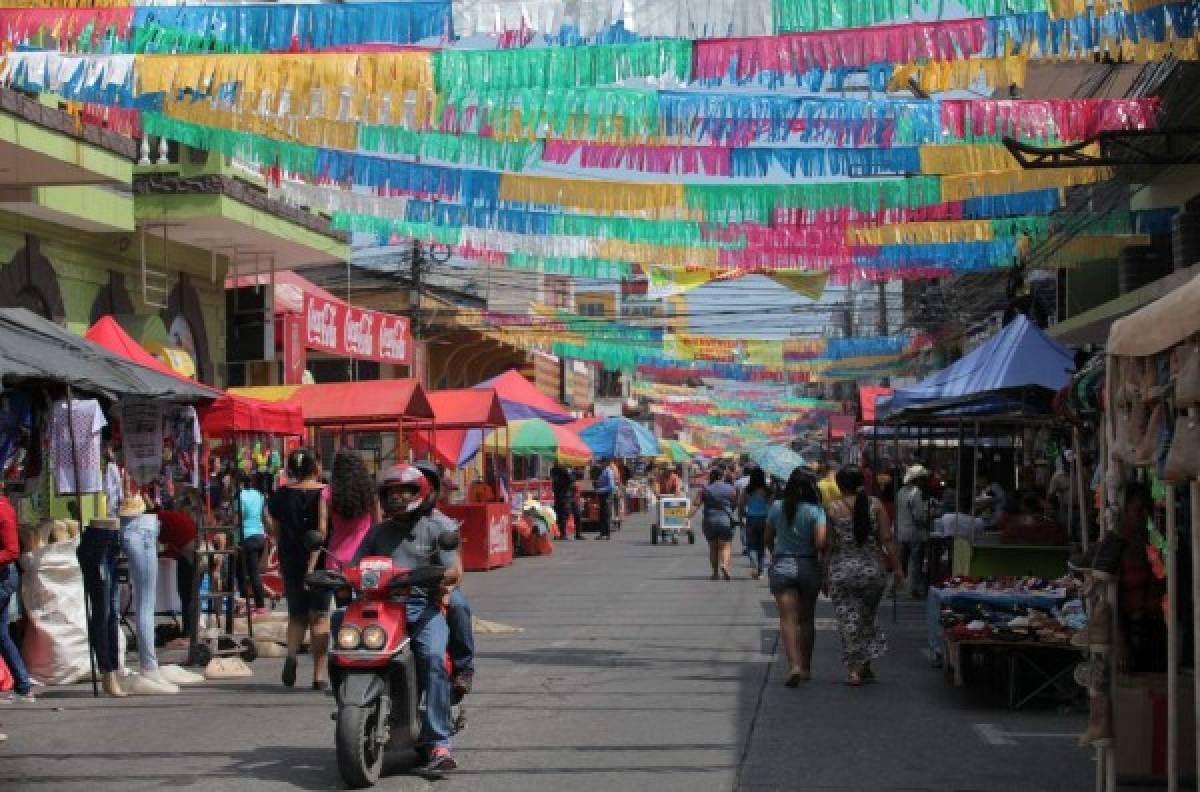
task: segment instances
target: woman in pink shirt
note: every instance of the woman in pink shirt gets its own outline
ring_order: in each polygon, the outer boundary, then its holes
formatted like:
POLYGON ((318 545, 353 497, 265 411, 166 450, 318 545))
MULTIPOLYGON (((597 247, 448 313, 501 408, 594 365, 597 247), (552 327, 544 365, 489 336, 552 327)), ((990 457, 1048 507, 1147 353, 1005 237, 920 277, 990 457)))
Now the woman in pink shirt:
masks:
POLYGON ((329 523, 325 528, 328 538, 328 567, 335 567, 349 564, 371 525, 382 520, 382 514, 374 482, 360 456, 351 450, 344 449, 337 452, 333 462, 330 486, 326 488, 322 496, 326 500, 329 523))

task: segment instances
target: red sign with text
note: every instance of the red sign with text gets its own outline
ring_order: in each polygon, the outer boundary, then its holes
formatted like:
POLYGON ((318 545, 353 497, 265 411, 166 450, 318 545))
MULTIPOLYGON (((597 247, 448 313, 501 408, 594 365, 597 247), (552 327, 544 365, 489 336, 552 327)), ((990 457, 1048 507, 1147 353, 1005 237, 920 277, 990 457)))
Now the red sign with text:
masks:
POLYGON ((358 359, 374 360, 383 363, 409 365, 412 359, 412 342, 409 320, 405 317, 349 306, 339 301, 333 301, 307 294, 304 298, 304 313, 305 347, 358 359))
POLYGON ((302 384, 304 372, 306 368, 306 347, 304 341, 305 328, 304 317, 298 314, 284 314, 281 318, 283 358, 284 384, 302 384))

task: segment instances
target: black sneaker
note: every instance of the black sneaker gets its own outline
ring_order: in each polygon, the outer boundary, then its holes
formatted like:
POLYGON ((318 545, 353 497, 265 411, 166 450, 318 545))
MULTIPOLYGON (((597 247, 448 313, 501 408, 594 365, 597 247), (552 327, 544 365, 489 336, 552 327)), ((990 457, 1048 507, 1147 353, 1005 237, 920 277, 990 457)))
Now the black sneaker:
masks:
POLYGON ((451 772, 457 769, 457 763, 448 748, 438 747, 429 752, 429 758, 422 764, 415 768, 415 772, 429 780, 435 780, 444 778, 451 772))
POLYGON ((1115 578, 1118 572, 1126 541, 1114 532, 1108 532, 1097 546, 1096 553, 1092 570, 1093 576, 1101 580, 1109 580, 1115 578))
POLYGON ((1099 545, 1093 542, 1086 550, 1082 549, 1072 554, 1068 560, 1068 568, 1073 571, 1078 572, 1089 572, 1093 570, 1095 565, 1095 560, 1099 545))

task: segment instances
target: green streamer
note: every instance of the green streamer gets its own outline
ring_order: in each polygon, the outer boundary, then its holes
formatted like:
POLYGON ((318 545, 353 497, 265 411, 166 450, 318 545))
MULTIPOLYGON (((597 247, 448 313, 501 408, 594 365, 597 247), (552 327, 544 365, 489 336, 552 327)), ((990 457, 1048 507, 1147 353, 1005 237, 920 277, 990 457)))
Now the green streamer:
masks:
POLYGON ((505 91, 531 88, 558 89, 611 85, 629 78, 670 76, 684 82, 691 77, 692 46, 689 40, 675 39, 622 44, 522 49, 467 50, 443 49, 433 53, 432 62, 435 84, 439 93, 464 90, 505 91))
MULTIPOLYGON (((883 23, 895 23, 932 18, 939 19, 944 17, 945 0, 773 0, 772 9, 776 32, 812 31, 872 26, 883 23)), ((1047 12, 1047 0, 957 0, 952 6, 964 8, 968 17, 996 16, 1016 13, 1047 12)))
POLYGON ((332 225, 335 230, 372 234, 381 237, 396 236, 451 246, 461 245, 462 228, 395 220, 373 216, 356 214, 345 212, 335 212, 332 217, 332 225))
POLYGON ((685 185, 685 197, 688 208, 702 210, 709 221, 768 223, 775 210, 789 208, 817 210, 848 206, 867 212, 885 208, 917 207, 939 203, 941 199, 940 179, 934 175, 902 179, 771 185, 685 185))
POLYGON ((393 126, 375 125, 362 125, 359 130, 359 147, 365 151, 468 164, 491 169, 519 172, 541 160, 542 141, 527 141, 505 142, 474 135, 457 135, 433 132, 417 132, 393 126))
POLYGON ((277 166, 289 173, 312 175, 316 170, 317 148, 306 145, 288 142, 253 134, 195 124, 155 113, 142 113, 141 118, 142 129, 146 134, 164 137, 195 148, 213 151, 263 166, 277 166))
POLYGON ((626 138, 643 138, 657 134, 659 94, 654 90, 605 87, 526 89, 482 91, 465 88, 439 94, 436 117, 442 118, 449 109, 460 119, 470 118, 469 122, 460 122, 463 131, 478 134, 486 124, 508 132, 545 137, 551 134, 559 137, 570 136, 577 139, 612 138, 619 135, 626 138), (511 129, 510 116, 518 110, 521 115, 519 127, 511 129))
POLYGON ((629 278, 634 275, 634 267, 631 263, 590 258, 572 257, 546 257, 534 256, 521 253, 511 253, 506 260, 506 265, 510 268, 519 270, 540 272, 545 274, 558 275, 605 280, 617 280, 629 278))

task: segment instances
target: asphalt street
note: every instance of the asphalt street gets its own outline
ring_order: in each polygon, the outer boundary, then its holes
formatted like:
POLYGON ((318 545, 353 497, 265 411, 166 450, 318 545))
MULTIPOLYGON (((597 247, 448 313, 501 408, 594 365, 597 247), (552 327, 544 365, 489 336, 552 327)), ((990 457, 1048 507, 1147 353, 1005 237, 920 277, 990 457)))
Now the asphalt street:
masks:
MULTIPOLYGON (((521 632, 479 635, 476 691, 469 699, 469 728, 455 743, 461 769, 452 779, 434 784, 438 790, 683 790, 919 791, 1080 792, 1091 787, 1095 765, 1073 738, 1084 728, 1085 716, 1048 709, 1011 713, 981 691, 955 690, 925 658, 923 611, 919 603, 901 602, 895 625, 889 607, 882 616, 892 650, 877 666, 881 681, 855 690, 846 686, 828 605, 821 606, 814 679, 795 691, 781 686, 786 665, 777 649, 777 621, 765 581, 753 582, 742 559, 731 582, 710 581, 704 545, 651 546, 646 519, 634 518, 610 541, 557 542, 552 557, 519 559, 509 568, 467 575, 465 587, 479 618, 519 628, 521 632)), ((0 747, 0 790, 100 791, 175 788, 194 790, 341 789, 333 752, 332 698, 305 689, 285 690, 279 683, 280 660, 256 661, 254 679, 209 684, 172 697, 93 699, 85 686, 48 689, 34 705, 0 704, 0 720, 10 739, 0 747)), ((381 790, 424 790, 430 783, 401 773, 384 778, 381 790)), ((309 671, 301 658, 301 681, 309 671)))

